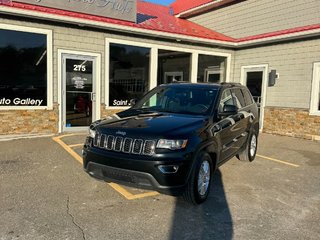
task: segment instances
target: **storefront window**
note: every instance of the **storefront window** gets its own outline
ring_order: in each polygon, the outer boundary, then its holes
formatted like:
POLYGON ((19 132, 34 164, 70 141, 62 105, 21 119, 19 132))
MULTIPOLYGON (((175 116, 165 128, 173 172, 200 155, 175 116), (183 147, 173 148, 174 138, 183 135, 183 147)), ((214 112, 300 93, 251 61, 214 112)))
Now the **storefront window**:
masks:
POLYGON ((213 56, 207 55, 201 55, 200 53, 198 60, 198 67, 197 82, 208 82, 212 83, 225 82, 226 80, 226 57, 213 56))
POLYGON ((163 50, 159 50, 158 53, 158 85, 166 83, 170 83, 174 81, 190 81, 190 60, 191 54, 182 52, 163 50))
POLYGON ((150 49, 146 48, 112 43, 110 46, 110 71, 109 75, 110 79, 109 88, 109 106, 117 107, 122 106, 128 106, 131 99, 138 99, 142 97, 144 93, 149 90, 149 76, 150 54, 150 49))
POLYGON ((47 37, 45 34, 41 34, 8 30, 0 29, 0 106, 47 106, 47 37))

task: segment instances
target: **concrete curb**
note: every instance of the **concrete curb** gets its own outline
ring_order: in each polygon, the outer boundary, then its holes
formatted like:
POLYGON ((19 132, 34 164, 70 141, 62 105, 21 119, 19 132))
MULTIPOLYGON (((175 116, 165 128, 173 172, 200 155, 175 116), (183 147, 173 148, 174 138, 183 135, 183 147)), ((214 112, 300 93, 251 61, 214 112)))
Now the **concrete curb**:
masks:
POLYGON ((34 138, 51 137, 56 135, 54 134, 18 134, 16 135, 0 135, 0 142, 3 141, 8 141, 20 139, 29 139, 34 138))

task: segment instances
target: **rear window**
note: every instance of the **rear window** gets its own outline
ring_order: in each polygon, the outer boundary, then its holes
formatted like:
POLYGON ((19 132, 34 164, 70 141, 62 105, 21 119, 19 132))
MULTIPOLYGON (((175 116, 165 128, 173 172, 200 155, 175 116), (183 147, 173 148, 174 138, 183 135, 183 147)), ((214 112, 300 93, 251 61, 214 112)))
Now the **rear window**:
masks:
POLYGON ((242 92, 245 100, 245 102, 247 106, 253 104, 253 99, 249 91, 250 90, 243 88, 245 89, 241 89, 242 92))
POLYGON ((236 89, 232 89, 232 93, 234 100, 234 101, 236 104, 236 105, 239 109, 245 107, 246 105, 243 95, 240 89, 238 88, 236 89))

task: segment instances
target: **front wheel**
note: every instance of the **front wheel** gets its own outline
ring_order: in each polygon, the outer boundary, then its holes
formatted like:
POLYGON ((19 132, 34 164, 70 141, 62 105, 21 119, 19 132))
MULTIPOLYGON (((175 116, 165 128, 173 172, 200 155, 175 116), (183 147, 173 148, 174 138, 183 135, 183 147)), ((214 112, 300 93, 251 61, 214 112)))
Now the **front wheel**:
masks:
POLYGON ((258 138, 256 133, 254 130, 250 135, 246 144, 246 146, 244 150, 240 153, 237 156, 239 160, 243 161, 247 161, 252 162, 255 158, 257 151, 258 138))
POLYGON ((209 154, 204 152, 202 152, 197 159, 196 165, 193 170, 183 196, 185 200, 195 205, 203 203, 207 198, 209 193, 212 180, 213 172, 213 166, 211 158, 209 154))

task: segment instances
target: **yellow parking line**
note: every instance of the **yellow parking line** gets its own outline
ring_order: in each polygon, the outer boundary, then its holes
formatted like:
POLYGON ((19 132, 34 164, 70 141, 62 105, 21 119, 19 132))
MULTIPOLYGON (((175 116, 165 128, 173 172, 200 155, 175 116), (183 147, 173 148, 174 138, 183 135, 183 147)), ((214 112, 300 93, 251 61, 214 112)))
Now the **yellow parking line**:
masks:
MULTIPOLYGON (((148 197, 159 195, 159 193, 154 191, 152 192, 148 192, 140 194, 135 194, 137 195, 132 194, 129 192, 124 188, 117 184, 113 183, 108 183, 109 187, 110 186, 119 193, 127 199, 130 200, 138 199, 148 197)), ((83 162, 82 157, 79 156, 72 148, 72 147, 76 147, 83 146, 83 144, 78 144, 68 145, 61 140, 61 138, 80 135, 82 134, 67 134, 69 135, 64 135, 56 137, 51 138, 60 145, 71 155, 79 162, 82 164, 83 164, 83 162)))
POLYGON ((108 183, 108 185, 112 187, 112 188, 118 192, 123 196, 129 200, 132 200, 142 198, 154 196, 159 195, 159 193, 154 191, 155 192, 148 192, 140 194, 135 194, 137 195, 132 194, 125 189, 119 185, 114 183, 108 183))
POLYGON ((81 157, 69 146, 62 141, 61 138, 69 136, 75 136, 70 134, 71 135, 66 135, 55 137, 53 137, 53 140, 57 142, 59 144, 71 155, 79 162, 82 164, 83 164, 83 161, 81 157))
POLYGON ((287 162, 287 161, 280 160, 273 158, 257 154, 258 157, 268 160, 276 162, 287 165, 294 167, 300 167, 300 165, 295 164, 287 162))
POLYGON ((85 144, 74 144, 72 145, 67 145, 71 148, 81 147, 85 144))

